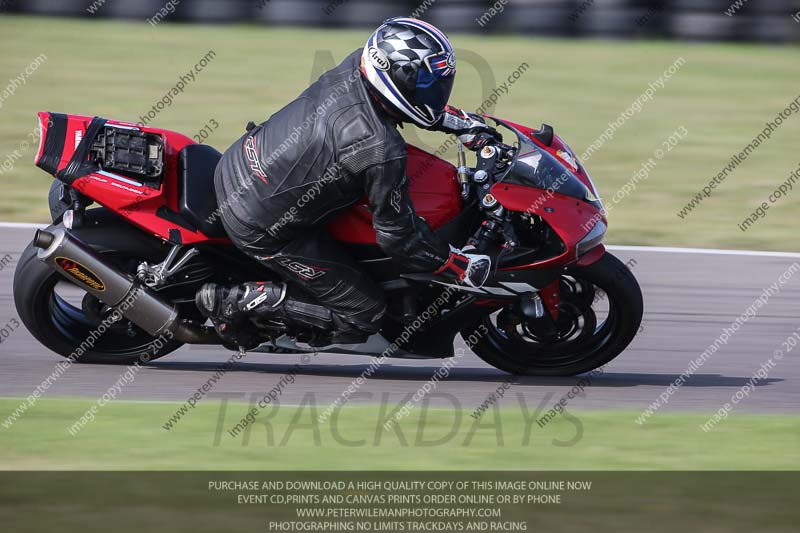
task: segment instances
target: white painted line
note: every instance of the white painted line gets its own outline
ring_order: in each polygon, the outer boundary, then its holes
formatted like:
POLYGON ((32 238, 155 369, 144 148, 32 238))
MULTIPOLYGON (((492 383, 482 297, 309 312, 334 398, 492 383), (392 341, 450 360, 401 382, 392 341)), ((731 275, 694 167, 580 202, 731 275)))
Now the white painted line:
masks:
POLYGON ((669 247, 628 246, 623 245, 612 245, 606 247, 610 250, 647 252, 668 253, 699 254, 727 255, 748 256, 772 257, 795 258, 800 258, 800 253, 769 251, 736 250, 722 249, 691 248, 669 247))
MULTIPOLYGON (((167 400, 145 400, 138 399, 134 400, 118 400, 121 402, 143 404, 160 404, 179 405, 185 403, 185 399, 167 400)), ((53 398, 56 400, 79 401, 81 402, 94 399, 91 397, 71 395, 69 396, 59 396, 53 398)), ((28 396, 13 397, 15 396, 0 396, 0 400, 12 400, 25 401, 28 396)), ((242 399, 238 400, 235 398, 230 399, 230 403, 236 403, 249 404, 246 394, 242 392, 242 399)), ((149 367, 140 367, 144 369, 149 367)))
MULTIPOLYGON (((749 256, 772 257, 795 258, 800 258, 800 253, 789 252, 767 251, 742 250, 722 249, 695 248, 635 246, 621 245, 609 245, 605 246, 610 250, 665 253, 701 254, 724 255, 749 256)), ((50 224, 42 223, 0 222, 0 228, 12 228, 35 229, 47 227, 50 224)))
POLYGON ((42 223, 39 224, 35 223, 29 223, 7 222, 0 222, 0 228, 23 228, 34 229, 45 228, 50 224, 42 223))

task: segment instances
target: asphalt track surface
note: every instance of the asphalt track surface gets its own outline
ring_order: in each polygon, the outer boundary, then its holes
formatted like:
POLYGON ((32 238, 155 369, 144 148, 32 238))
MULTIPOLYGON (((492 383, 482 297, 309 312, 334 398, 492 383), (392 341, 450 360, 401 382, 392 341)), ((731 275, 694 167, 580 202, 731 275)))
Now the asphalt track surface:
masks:
MULTIPOLYGON (((581 395, 569 401, 570 409, 644 409, 660 395, 746 308, 794 262, 800 263, 800 254, 727 254, 714 251, 617 247, 612 252, 624 261, 635 259, 633 270, 643 289, 645 304, 643 330, 628 349, 591 380, 581 395)), ((729 400, 800 326, 800 272, 796 273, 728 342, 699 368, 659 411, 691 411, 712 413, 729 400)), ((118 399, 186 401, 232 354, 223 348, 187 347, 148 365, 123 390, 118 399)), ((335 399, 369 366, 370 357, 319 354, 301 368, 294 383, 284 389, 280 401, 284 406, 312 401, 322 408, 335 399)), ((37 343, 22 327, 0 343, 0 397, 26 397, 38 386, 62 359, 37 343)), ((268 393, 301 358, 295 355, 251 354, 237 364, 216 383, 209 397, 248 401, 268 393)), ((800 410, 800 346, 785 355, 736 407, 737 412, 797 414, 800 410)), ((430 404, 448 406, 457 401, 461 407, 472 410, 510 378, 469 353, 460 358, 447 379, 437 382, 430 404)), ((362 386, 350 402, 399 402, 423 386, 440 367, 442 360, 389 360, 362 386)), ((74 364, 46 393, 46 397, 75 397, 98 398, 116 382, 125 367, 74 364)), ((521 401, 529 408, 555 403, 577 383, 579 378, 522 378, 513 379, 500 404, 512 407, 521 401)), ((17 317, 12 294, 12 280, 17 258, 32 237, 33 228, 0 226, 0 258, 10 253, 14 260, 0 271, 0 327, 17 317)))

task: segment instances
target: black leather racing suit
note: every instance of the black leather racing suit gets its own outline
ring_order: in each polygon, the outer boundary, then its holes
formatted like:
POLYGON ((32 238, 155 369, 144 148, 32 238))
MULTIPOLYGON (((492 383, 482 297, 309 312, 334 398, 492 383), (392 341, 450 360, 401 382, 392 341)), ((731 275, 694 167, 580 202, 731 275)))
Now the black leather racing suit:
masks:
POLYGON ((357 49, 337 67, 324 74, 296 99, 238 140, 225 152, 216 170, 215 184, 224 226, 237 247, 261 262, 291 284, 301 287, 332 312, 336 323, 367 333, 377 332, 385 307, 382 290, 366 276, 355 262, 328 234, 322 225, 333 216, 366 195, 371 208, 378 243, 385 253, 404 260, 408 270, 434 271, 448 259, 449 245, 436 238, 425 221, 416 216, 408 194, 408 180, 405 175, 406 145, 393 122, 369 95, 359 70, 361 51, 357 49))

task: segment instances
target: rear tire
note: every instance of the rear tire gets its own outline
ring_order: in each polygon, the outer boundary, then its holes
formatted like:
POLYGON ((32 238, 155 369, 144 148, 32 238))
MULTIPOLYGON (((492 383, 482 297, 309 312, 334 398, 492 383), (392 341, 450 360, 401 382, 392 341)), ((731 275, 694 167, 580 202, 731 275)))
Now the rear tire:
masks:
MULTIPOLYGON (((56 283, 65 281, 65 278, 37 259, 37 249, 30 243, 22 254, 16 267, 13 290, 16 308, 20 318, 30 333, 47 348, 62 356, 80 363, 103 364, 132 364, 136 362, 145 362, 162 357, 182 346, 181 342, 163 336, 159 339, 151 336, 136 326, 123 328, 127 322, 124 318, 119 324, 106 328, 100 333, 99 323, 90 319, 83 310, 68 303, 55 292, 56 283)), ((106 255, 110 252, 97 250, 106 255)))
MULTIPOLYGON (((608 315, 602 323, 594 324, 589 320, 584 322, 592 327, 591 335, 571 345, 567 342, 553 346, 523 341, 494 323, 491 315, 461 331, 462 337, 479 339, 471 348, 475 354, 494 367, 513 374, 537 376, 570 376, 591 371, 608 363, 620 354, 630 343, 638 333, 643 314, 643 301, 640 286, 628 267, 608 252, 599 261, 584 267, 572 267, 564 273, 569 279, 587 282, 605 292, 609 307, 608 315)), ((590 306, 596 301, 592 288, 590 306)), ((566 304, 562 299, 562 311, 566 304)))

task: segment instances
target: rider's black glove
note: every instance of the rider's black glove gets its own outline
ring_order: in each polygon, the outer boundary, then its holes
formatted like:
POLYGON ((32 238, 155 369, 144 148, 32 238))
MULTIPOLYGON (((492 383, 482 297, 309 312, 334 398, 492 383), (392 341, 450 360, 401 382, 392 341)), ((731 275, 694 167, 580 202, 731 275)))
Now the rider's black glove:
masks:
POLYGON ((457 108, 448 105, 438 123, 431 129, 456 135, 464 146, 471 150, 477 151, 483 148, 486 144, 496 142, 502 142, 502 135, 493 128, 485 123, 483 117, 473 113, 469 113, 457 108))

